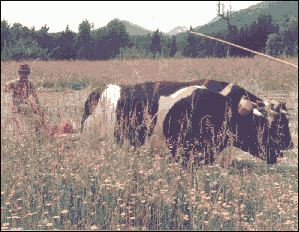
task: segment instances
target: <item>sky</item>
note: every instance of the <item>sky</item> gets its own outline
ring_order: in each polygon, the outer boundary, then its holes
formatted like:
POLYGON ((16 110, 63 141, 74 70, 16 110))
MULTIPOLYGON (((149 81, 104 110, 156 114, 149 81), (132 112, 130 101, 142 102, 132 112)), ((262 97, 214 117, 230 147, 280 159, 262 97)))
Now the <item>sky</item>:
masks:
MULTIPOLYGON (((106 24, 115 18, 125 20, 138 25, 148 30, 154 31, 158 29, 163 32, 168 32, 178 26, 185 27, 189 29, 190 25, 194 28, 205 24, 212 20, 217 14, 218 7, 217 6, 218 1, 211 1, 207 2, 203 1, 192 2, 186 1, 179 1, 169 2, 157 1, 123 2, 87 1, 82 2, 78 1, 71 2, 57 1, 20 1, 1 1, 1 20, 6 19, 11 26, 15 23, 19 23, 30 28, 34 25, 37 31, 46 23, 50 33, 64 31, 68 23, 70 30, 78 33, 79 24, 86 19, 91 23, 93 23, 96 29, 108 25, 106 24)), ((231 4, 232 10, 236 11, 247 8, 262 1, 223 1, 225 6, 224 10, 230 9, 231 4)))

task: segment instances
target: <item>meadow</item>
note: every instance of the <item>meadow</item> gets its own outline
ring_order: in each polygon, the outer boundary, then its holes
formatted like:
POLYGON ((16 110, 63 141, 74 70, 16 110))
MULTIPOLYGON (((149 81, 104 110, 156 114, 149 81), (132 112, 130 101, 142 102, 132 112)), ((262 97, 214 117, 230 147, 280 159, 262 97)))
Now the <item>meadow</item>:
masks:
MULTIPOLYGON (((167 230, 298 230, 298 69, 266 58, 255 57, 251 58, 160 59, 156 60, 145 59, 94 61, 16 61, 1 62, 1 230, 23 229, 28 230, 167 230), (89 93, 101 83, 114 84, 132 84, 150 81, 189 81, 203 79, 212 79, 234 83, 262 98, 269 97, 278 100, 285 100, 290 111, 289 122, 294 149, 284 152, 284 158, 279 158, 277 164, 271 165, 233 147, 226 148, 216 159, 212 165, 201 165, 195 170, 183 169, 180 163, 174 162, 166 145, 158 141, 156 145, 149 139, 145 145, 135 150, 127 142, 121 147, 111 138, 103 139, 94 134, 78 141, 58 140, 48 135, 46 129, 43 135, 30 132, 30 119, 23 119, 11 113, 11 95, 3 92, 5 83, 18 78, 18 69, 20 64, 29 64, 31 71, 29 78, 37 87, 37 93, 44 111, 47 116, 47 129, 59 122, 68 120, 72 122, 77 133, 83 113, 83 105, 89 93), (38 136, 43 136, 42 143, 38 143, 38 136)), ((298 58, 280 57, 288 62, 298 65, 298 58)))

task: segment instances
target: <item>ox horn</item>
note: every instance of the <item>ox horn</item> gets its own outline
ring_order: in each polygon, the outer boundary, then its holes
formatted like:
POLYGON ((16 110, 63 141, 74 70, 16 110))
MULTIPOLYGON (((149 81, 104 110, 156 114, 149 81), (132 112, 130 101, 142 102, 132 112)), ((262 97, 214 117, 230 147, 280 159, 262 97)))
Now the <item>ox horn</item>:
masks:
POLYGON ((254 115, 261 116, 265 116, 257 109, 260 108, 256 103, 250 101, 247 96, 243 95, 238 106, 238 113, 243 116, 245 116, 249 114, 251 112, 253 112, 254 115))
POLYGON ((281 113, 287 115, 291 115, 285 111, 286 110, 280 109, 280 111, 281 113))
POLYGON ((242 96, 242 97, 239 103, 238 108, 238 113, 243 116, 245 116, 249 114, 253 109, 253 105, 251 101, 245 96, 242 96))
POLYGON ((253 114, 259 116, 263 116, 263 114, 255 108, 253 110, 253 114))

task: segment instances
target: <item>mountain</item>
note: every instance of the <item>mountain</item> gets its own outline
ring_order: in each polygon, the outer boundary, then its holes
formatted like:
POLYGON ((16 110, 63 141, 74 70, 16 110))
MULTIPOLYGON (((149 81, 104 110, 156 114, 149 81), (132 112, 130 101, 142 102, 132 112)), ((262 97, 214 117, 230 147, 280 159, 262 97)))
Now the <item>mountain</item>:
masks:
POLYGON ((188 29, 187 28, 183 26, 184 27, 178 26, 174 28, 167 33, 165 34, 168 34, 172 36, 173 35, 175 35, 179 33, 186 32, 188 29))
MULTIPOLYGON (((266 1, 251 6, 246 9, 244 9, 234 12, 229 13, 230 20, 230 24, 236 26, 240 31, 240 28, 250 24, 257 19, 260 14, 271 14, 275 23, 281 27, 285 24, 286 20, 293 17, 298 21, 298 1, 266 1)), ((207 24, 196 27, 194 27, 193 32, 199 32, 205 34, 216 33, 222 30, 226 30, 228 25, 226 20, 222 20, 220 16, 216 16, 207 24)), ((125 20, 121 20, 126 26, 126 31, 131 35, 145 35, 149 33, 152 35, 155 32, 144 28, 143 27, 125 20)), ((169 36, 180 34, 184 37, 184 35, 187 29, 186 27, 177 26, 169 31, 168 33, 163 33, 164 35, 169 36)))
MULTIPOLYGON (((147 35, 149 32, 151 35, 155 32, 154 31, 146 29, 143 27, 136 24, 130 22, 126 20, 120 20, 120 22, 124 23, 126 27, 126 31, 130 34, 128 35, 147 35)), ((175 35, 182 32, 186 32, 187 30, 187 28, 183 26, 184 27, 178 26, 174 28, 173 29, 166 33, 162 32, 164 35, 168 35, 170 36, 175 35)))
POLYGON ((150 30, 149 30, 136 24, 134 24, 126 20, 120 20, 120 22, 121 22, 126 26, 126 30, 129 34, 130 35, 147 35, 149 32, 151 35, 155 32, 150 30))
MULTIPOLYGON (((298 2, 294 1, 266 1, 251 6, 245 9, 241 9, 241 10, 229 13, 229 21, 231 25, 236 26, 240 30, 241 28, 251 24, 254 21, 262 14, 270 14, 272 17, 274 22, 281 28, 285 25, 287 19, 294 17, 298 22, 298 2)), ((217 16, 210 21, 210 22, 206 24, 201 26, 195 27, 193 31, 205 34, 216 33, 222 30, 226 30, 228 25, 227 20, 224 20, 217 16)))

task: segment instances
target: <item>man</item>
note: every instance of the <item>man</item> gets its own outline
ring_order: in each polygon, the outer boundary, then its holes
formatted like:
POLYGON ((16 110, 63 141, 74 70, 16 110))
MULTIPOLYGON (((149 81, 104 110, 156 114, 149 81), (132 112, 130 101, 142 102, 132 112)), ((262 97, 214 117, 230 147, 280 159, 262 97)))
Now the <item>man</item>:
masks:
POLYGON ((20 77, 20 78, 7 83, 4 92, 12 92, 13 108, 13 112, 16 113, 26 114, 31 113, 27 110, 33 110, 35 114, 37 109, 38 111, 40 107, 40 104, 36 93, 36 89, 34 85, 31 81, 28 80, 28 75, 30 74, 30 70, 29 65, 20 65, 19 71, 20 77), (29 99, 30 95, 32 95, 35 101, 35 107, 29 99), (28 105, 27 107, 25 106, 28 105))
POLYGON ((27 79, 29 74, 30 74, 30 70, 29 65, 25 64, 20 66, 19 70, 20 78, 7 83, 4 92, 12 92, 13 109, 12 112, 17 113, 29 117, 33 117, 35 122, 35 131, 38 131, 39 127, 43 124, 44 120, 43 121, 43 116, 40 111, 40 104, 36 93, 36 89, 33 83, 27 79), (28 100, 31 95, 34 101, 28 100))
MULTIPOLYGON (((36 89, 33 83, 27 79, 29 74, 30 74, 30 70, 29 65, 25 64, 20 66, 19 70, 20 78, 13 81, 7 83, 4 92, 12 92, 13 112, 34 120, 33 124, 35 128, 35 132, 40 131, 40 126, 45 126, 45 128, 50 128, 50 126, 45 124, 45 116, 41 110, 41 107, 37 96, 36 89), (28 97, 33 96, 33 101, 28 97)), ((57 125, 50 129, 50 133, 53 137, 54 134, 71 134, 74 132, 73 125, 68 122, 64 122, 60 124, 62 125, 57 125)))

